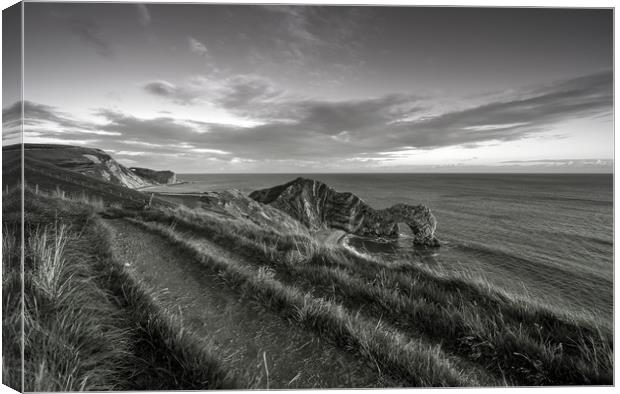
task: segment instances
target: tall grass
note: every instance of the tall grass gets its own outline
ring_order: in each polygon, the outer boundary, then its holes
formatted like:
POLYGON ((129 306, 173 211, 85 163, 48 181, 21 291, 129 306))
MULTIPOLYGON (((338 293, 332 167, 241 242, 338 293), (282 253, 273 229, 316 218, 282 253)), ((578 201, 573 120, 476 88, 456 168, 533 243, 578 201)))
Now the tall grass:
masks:
POLYGON ((312 239, 299 234, 284 239, 278 236, 246 237, 246 231, 211 225, 204 227, 205 220, 196 220, 202 214, 184 212, 176 216, 151 214, 147 217, 163 223, 172 223, 206 237, 226 248, 232 248, 252 262, 273 268, 277 279, 318 295, 332 298, 354 310, 362 307, 367 315, 380 316, 411 335, 424 335, 436 341, 442 342, 447 349, 458 353, 513 383, 531 385, 550 384, 610 384, 613 380, 613 340, 610 334, 593 322, 567 315, 561 314, 522 299, 514 299, 486 284, 462 278, 448 277, 411 265, 399 265, 394 269, 381 262, 353 255, 349 251, 322 246, 312 239))
POLYGON ((25 332, 25 386, 27 391, 60 391, 111 390, 118 388, 120 371, 128 354, 125 330, 119 328, 117 311, 111 306, 105 294, 95 286, 87 266, 77 259, 69 259, 66 253, 69 231, 65 224, 33 229, 28 235, 25 256, 26 275, 25 280, 26 291, 24 320, 25 332))
POLYGON ((380 320, 362 319, 337 303, 326 299, 317 298, 294 287, 286 285, 270 276, 230 259, 209 255, 200 243, 182 236, 169 227, 132 220, 135 224, 166 237, 170 242, 192 254, 195 258, 230 284, 241 290, 244 294, 257 300, 264 305, 288 318, 293 319, 303 326, 315 330, 342 347, 354 349, 374 362, 382 372, 404 380, 409 386, 458 386, 477 385, 476 380, 456 368, 443 353, 439 345, 432 346, 422 341, 408 337, 384 324, 380 320))
POLYGON ((21 256, 20 227, 11 224, 3 223, 2 230, 2 354, 2 383, 18 391, 23 391, 21 356, 22 352, 22 303, 21 256))
MULTIPOLYGON (((24 388, 28 391, 56 391, 166 389, 201 389, 232 388, 237 386, 235 378, 222 369, 219 363, 202 341, 182 329, 139 282, 127 274, 111 256, 107 236, 94 215, 96 208, 70 199, 62 200, 45 196, 36 196, 30 191, 27 195, 28 217, 26 225, 25 280, 25 308, 24 388)), ((3 308, 10 310, 9 318, 17 319, 20 314, 3 285, 3 308)), ((16 265, 5 266, 3 281, 19 276, 16 265)), ((15 244, 8 235, 3 241, 3 253, 10 256, 15 244)), ((20 353, 14 350, 5 365, 17 364, 20 360, 20 353)), ((5 379, 12 379, 17 383, 10 371, 5 379)), ((5 313, 4 328, 9 323, 5 313)))
POLYGON ((160 207, 156 209, 141 211, 122 209, 111 209, 106 214, 112 217, 139 217, 146 221, 159 221, 169 223, 178 222, 210 237, 217 237, 225 235, 248 238, 260 243, 270 243, 277 239, 280 248, 290 250, 297 244, 301 245, 312 239, 307 230, 300 223, 296 230, 293 229, 285 233, 259 225, 246 218, 224 216, 221 214, 203 210, 191 209, 184 206, 173 208, 160 207))
POLYGON ((244 387, 241 379, 224 370, 213 351, 202 341, 192 333, 184 329, 180 322, 174 320, 171 314, 160 306, 156 296, 139 280, 126 271, 122 265, 114 259, 110 251, 109 235, 98 219, 89 230, 98 240, 94 248, 99 258, 97 266, 102 272, 110 292, 116 296, 115 301, 129 321, 131 328, 132 354, 132 364, 133 372, 130 386, 132 390, 162 390, 181 389, 185 390, 226 389, 244 387))
MULTIPOLYGON (((36 185, 33 186, 29 185, 25 187, 28 194, 49 197, 59 200, 68 201, 81 205, 90 207, 95 212, 103 212, 106 208, 106 204, 101 196, 87 192, 83 190, 78 193, 69 193, 57 186, 52 190, 46 190, 36 185)), ((107 204, 117 207, 121 207, 117 202, 113 204, 107 204)))
MULTIPOLYGON (((583 316, 567 315, 527 299, 513 297, 474 277, 456 277, 408 263, 388 264, 382 260, 361 256, 339 247, 321 244, 303 229, 286 234, 256 225, 253 221, 181 208, 132 211, 109 207, 97 197, 38 193, 26 188, 25 316, 25 389, 32 391, 199 389, 247 387, 249 383, 225 371, 206 343, 182 327, 138 278, 132 276, 112 256, 107 233, 95 213, 134 217, 130 221, 167 239, 174 246, 185 251, 243 295, 337 344, 364 356, 382 372, 410 386, 469 386, 483 384, 611 384, 613 380, 613 336, 608 330, 583 316), (214 252, 213 244, 223 250, 214 252)), ((21 389, 20 348, 21 324, 19 244, 17 216, 4 215, 12 221, 3 225, 3 328, 4 382, 21 389)))

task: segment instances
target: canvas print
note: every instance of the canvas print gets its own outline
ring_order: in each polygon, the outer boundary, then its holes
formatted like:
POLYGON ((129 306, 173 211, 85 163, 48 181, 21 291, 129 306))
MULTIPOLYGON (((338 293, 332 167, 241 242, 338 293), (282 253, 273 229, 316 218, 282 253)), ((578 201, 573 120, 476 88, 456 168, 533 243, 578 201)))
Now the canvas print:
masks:
POLYGON ((21 391, 276 389, 613 385, 613 138, 613 9, 221 4, 24 2, 3 10, 3 101, 2 198, 3 384, 21 391))

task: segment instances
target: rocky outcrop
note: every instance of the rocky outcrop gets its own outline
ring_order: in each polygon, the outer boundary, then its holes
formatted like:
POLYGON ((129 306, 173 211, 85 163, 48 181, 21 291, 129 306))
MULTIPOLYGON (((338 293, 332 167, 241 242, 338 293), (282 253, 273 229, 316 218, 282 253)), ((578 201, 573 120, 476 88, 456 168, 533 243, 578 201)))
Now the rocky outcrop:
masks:
POLYGON ((151 178, 144 178, 116 161, 107 153, 99 149, 65 145, 45 144, 24 144, 24 157, 48 163, 61 168, 107 181, 113 184, 135 189, 156 184, 151 178))
POLYGON ((423 205, 412 206, 405 204, 398 204, 386 209, 378 210, 371 207, 354 194, 347 192, 338 192, 321 182, 303 178, 298 178, 286 184, 267 189, 254 191, 249 195, 252 199, 271 206, 285 212, 305 225, 311 230, 317 230, 325 228, 334 228, 343 230, 349 233, 366 236, 377 236, 398 237, 398 224, 403 223, 409 226, 413 234, 415 244, 427 246, 439 246, 439 242, 434 235, 436 227, 436 220, 429 208, 423 205))
POLYGON ((271 229, 286 234, 309 234, 308 229, 302 225, 296 220, 286 213, 268 205, 262 204, 250 198, 238 190, 234 190, 204 192, 199 199, 201 207, 211 212, 218 212, 227 216, 233 220, 240 219, 247 220, 267 230, 271 229))
POLYGON ((176 174, 171 171, 158 171, 150 169, 137 167, 131 167, 130 170, 141 178, 154 184, 169 184, 176 183, 176 174))

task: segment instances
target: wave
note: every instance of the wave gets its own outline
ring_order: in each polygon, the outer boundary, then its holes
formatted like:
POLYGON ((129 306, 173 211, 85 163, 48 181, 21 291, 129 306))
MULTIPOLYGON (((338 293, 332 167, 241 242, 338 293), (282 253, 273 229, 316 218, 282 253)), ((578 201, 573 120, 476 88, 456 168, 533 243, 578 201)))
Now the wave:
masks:
POLYGON ((351 245, 349 242, 354 236, 349 234, 344 236, 341 241, 341 245, 347 250, 353 254, 360 257, 367 259, 372 259, 373 255, 373 254, 367 251, 362 251, 359 249, 351 245))

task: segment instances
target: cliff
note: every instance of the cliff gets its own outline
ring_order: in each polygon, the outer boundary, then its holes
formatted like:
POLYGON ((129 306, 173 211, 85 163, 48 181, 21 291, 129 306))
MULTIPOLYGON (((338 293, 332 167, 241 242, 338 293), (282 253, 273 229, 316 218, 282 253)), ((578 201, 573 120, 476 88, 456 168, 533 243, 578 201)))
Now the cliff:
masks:
POLYGON ((108 154, 100 149, 65 145, 45 144, 24 144, 24 155, 25 159, 31 159, 47 163, 68 170, 99 179, 107 181, 113 184, 135 189, 156 184, 151 178, 143 177, 117 162, 108 154))
POLYGON ((349 233, 366 236, 383 236, 394 237, 398 236, 398 223, 404 223, 411 228, 416 244, 427 246, 440 246, 434 234, 436 227, 436 220, 430 209, 423 205, 416 205, 398 204, 386 209, 380 210, 374 209, 354 194, 347 192, 338 192, 321 182, 303 178, 298 178, 288 183, 271 188, 254 191, 249 195, 252 199, 279 209, 285 212, 305 225, 311 230, 317 230, 325 228, 334 228, 343 230, 349 233))
POLYGON ((176 183, 176 174, 171 171, 158 171, 150 169, 137 167, 131 167, 130 170, 137 175, 143 179, 149 181, 154 184, 169 184, 176 183))

